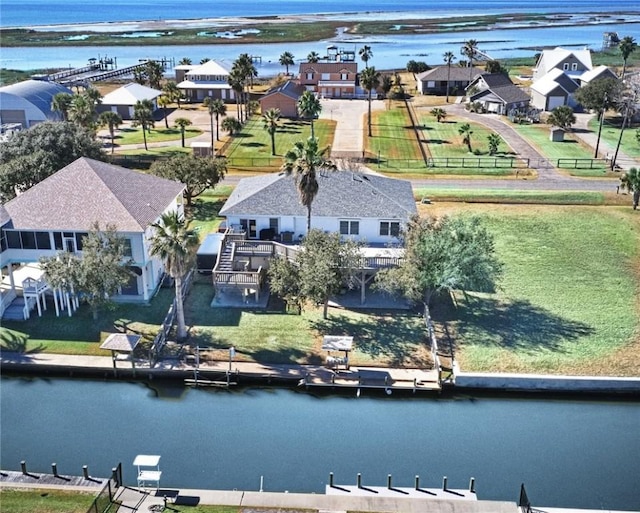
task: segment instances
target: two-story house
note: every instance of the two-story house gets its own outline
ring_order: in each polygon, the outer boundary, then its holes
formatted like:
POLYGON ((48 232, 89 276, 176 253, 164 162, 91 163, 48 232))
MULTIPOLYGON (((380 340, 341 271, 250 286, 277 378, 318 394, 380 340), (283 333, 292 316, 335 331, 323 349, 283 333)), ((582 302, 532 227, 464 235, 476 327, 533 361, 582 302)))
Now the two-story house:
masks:
POLYGON ((215 99, 220 99, 226 102, 230 102, 235 101, 235 93, 228 82, 230 71, 230 66, 225 62, 214 60, 210 60, 203 64, 199 65, 181 65, 176 68, 176 76, 177 86, 183 93, 185 98, 191 102, 201 102, 207 97, 211 97, 215 99))
MULTIPOLYGON (((0 266, 3 275, 2 310, 16 297, 22 294, 21 285, 13 275, 22 265, 32 263, 34 268, 41 257, 50 257, 64 251, 81 254, 83 239, 96 223, 103 229, 111 225, 125 241, 132 275, 128 284, 121 288, 118 300, 148 301, 160 284, 164 271, 163 262, 149 253, 150 240, 154 233, 152 226, 164 212, 183 210, 182 197, 184 184, 86 158, 80 158, 6 203, 0 212, 0 266)), ((40 291, 47 294, 47 283, 41 283, 40 291)))
POLYGON ((301 86, 316 93, 322 98, 352 98, 356 96, 357 76, 358 67, 356 62, 322 62, 312 63, 306 62, 300 64, 299 69, 298 81, 301 86))

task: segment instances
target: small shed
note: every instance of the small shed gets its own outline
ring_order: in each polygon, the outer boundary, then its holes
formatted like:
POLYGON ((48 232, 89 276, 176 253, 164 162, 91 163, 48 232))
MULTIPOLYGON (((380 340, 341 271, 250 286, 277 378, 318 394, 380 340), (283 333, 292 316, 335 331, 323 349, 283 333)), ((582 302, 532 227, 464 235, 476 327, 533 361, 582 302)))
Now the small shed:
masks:
POLYGON ((212 147, 210 142, 200 141, 196 141, 191 143, 190 147, 191 147, 193 155, 199 157, 208 157, 212 156, 212 147))
POLYGON ((563 142, 564 140, 564 133, 565 133, 563 129, 556 127, 552 127, 550 130, 550 135, 549 137, 550 141, 555 142, 563 142))
POLYGON ((215 266, 224 236, 222 233, 209 233, 198 249, 196 255, 197 269, 199 273, 206 274, 211 274, 215 266))

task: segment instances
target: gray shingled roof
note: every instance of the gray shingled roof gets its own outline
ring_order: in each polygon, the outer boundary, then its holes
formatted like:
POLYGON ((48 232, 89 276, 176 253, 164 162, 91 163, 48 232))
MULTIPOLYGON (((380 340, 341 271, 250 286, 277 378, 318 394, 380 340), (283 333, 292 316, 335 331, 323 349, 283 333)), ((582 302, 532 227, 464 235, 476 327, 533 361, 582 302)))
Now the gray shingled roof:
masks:
MULTIPOLYGON (((343 171, 336 172, 322 172, 318 173, 319 191, 312 205, 312 216, 317 217, 335 217, 407 219, 417 211, 410 181, 393 179, 377 175, 343 171)), ((219 215, 292 216, 306 216, 306 209, 300 202, 293 176, 281 173, 242 179, 221 210, 219 215)))
POLYGON ((88 231, 97 220, 103 228, 108 224, 114 225, 117 231, 140 232, 157 219, 185 187, 180 183, 86 158, 80 158, 5 204, 6 211, 11 218, 13 227, 17 229, 88 231))
MULTIPOLYGON (((448 66, 439 66, 421 73, 417 75, 417 78, 422 81, 432 80, 435 81, 446 81, 449 73, 448 66)), ((468 67, 463 67, 452 65, 450 69, 450 76, 449 80, 452 82, 457 81, 469 81, 470 71, 468 67)), ((484 76, 484 75, 488 74, 484 71, 473 68, 475 69, 471 73, 472 79, 480 75, 484 76)))
POLYGON ((482 91, 474 95, 470 99, 471 102, 475 101, 490 95, 494 96, 502 100, 506 104, 508 104, 531 101, 529 95, 515 85, 511 84, 500 87, 494 87, 490 89, 482 91))
POLYGON ((486 74, 482 75, 482 79, 487 85, 490 88, 507 86, 508 85, 514 85, 510 78, 506 75, 502 73, 492 73, 490 74, 486 74))
POLYGON ((265 98, 271 95, 278 93, 282 94, 297 100, 302 94, 305 90, 305 88, 294 81, 288 80, 283 84, 268 90, 262 98, 265 98))

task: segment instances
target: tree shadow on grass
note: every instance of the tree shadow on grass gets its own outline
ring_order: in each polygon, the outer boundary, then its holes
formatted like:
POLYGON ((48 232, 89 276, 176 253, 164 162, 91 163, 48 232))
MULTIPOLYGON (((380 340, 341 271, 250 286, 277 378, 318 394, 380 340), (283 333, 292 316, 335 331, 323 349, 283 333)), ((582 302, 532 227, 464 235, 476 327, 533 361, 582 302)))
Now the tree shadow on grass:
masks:
POLYGON ((584 323, 564 318, 528 301, 520 300, 513 300, 509 302, 502 302, 494 298, 471 295, 467 295, 465 300, 460 303, 457 310, 450 308, 436 308, 433 312, 433 319, 448 331, 448 323, 455 320, 458 335, 462 338, 494 347, 532 352, 540 350, 560 352, 566 352, 565 342, 574 342, 595 332, 594 328, 584 323))
POLYGON ((204 201, 200 199, 194 199, 191 209, 191 213, 193 218, 201 221, 212 220, 216 218, 225 201, 204 201))
POLYGON ((240 146, 249 148, 262 147, 266 147, 266 144, 258 142, 252 142, 248 143, 241 143, 240 146))
POLYGON ((326 334, 342 334, 354 337, 355 350, 377 360, 383 360, 391 366, 425 366, 431 363, 416 355, 417 350, 427 344, 426 332, 421 328, 414 315, 408 315, 404 312, 391 311, 381 312, 376 315, 355 318, 344 315, 332 315, 327 319, 321 319, 311 322, 311 327, 321 333, 326 334))
POLYGON ((27 350, 27 345, 28 337, 22 334, 18 334, 8 330, 4 330, 0 335, 0 353, 4 362, 27 362, 32 360, 32 355, 42 352, 47 348, 42 344, 38 347, 27 350))

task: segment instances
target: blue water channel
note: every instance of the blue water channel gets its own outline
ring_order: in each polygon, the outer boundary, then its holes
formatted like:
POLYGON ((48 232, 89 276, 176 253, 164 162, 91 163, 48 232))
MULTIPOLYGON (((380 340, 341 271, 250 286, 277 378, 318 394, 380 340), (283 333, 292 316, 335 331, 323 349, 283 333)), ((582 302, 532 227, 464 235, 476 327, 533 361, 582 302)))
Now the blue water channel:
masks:
POLYGON ((107 476, 118 461, 123 463, 126 482, 134 484, 135 474, 131 463, 137 454, 161 454, 164 487, 258 490, 263 475, 265 491, 323 492, 330 472, 334 472, 337 484, 354 484, 359 471, 366 485, 385 485, 387 474, 392 473, 395 486, 412 486, 416 474, 424 487, 439 487, 445 474, 451 487, 464 488, 475 476, 480 499, 515 501, 523 481, 534 504, 543 506, 640 510, 640 402, 500 397, 402 398, 338 396, 322 397, 290 390, 246 389, 238 391, 148 387, 143 384, 61 379, 1 378, 1 467, 18 470, 23 459, 31 472, 47 472, 55 461, 61 473, 78 474, 86 463, 94 476, 107 476))

